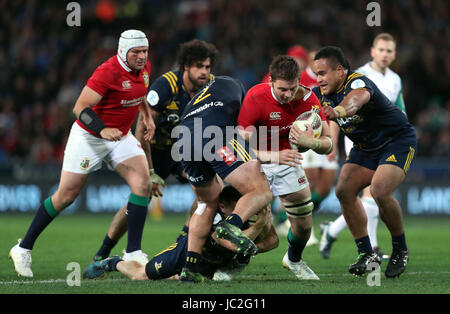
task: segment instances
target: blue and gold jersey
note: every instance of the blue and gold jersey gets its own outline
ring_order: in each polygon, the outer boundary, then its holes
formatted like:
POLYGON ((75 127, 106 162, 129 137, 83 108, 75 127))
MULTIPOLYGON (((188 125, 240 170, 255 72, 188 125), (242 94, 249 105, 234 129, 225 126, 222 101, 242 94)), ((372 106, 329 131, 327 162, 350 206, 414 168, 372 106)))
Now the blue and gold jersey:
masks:
POLYGON ((239 113, 242 101, 245 95, 245 90, 241 82, 230 77, 224 76, 218 76, 213 79, 204 87, 196 93, 193 98, 186 107, 182 119, 182 125, 193 127, 194 123, 194 118, 201 118, 203 128, 212 125, 220 127, 232 126, 236 126, 239 113))
MULTIPOLYGON (((155 122, 156 129, 151 144, 161 149, 167 149, 171 147, 173 143, 173 139, 170 137, 173 128, 180 123, 181 119, 180 118, 186 106, 191 99, 189 94, 186 90, 183 83, 183 71, 178 70, 176 71, 169 71, 157 78, 150 87, 147 95, 147 99, 152 109, 161 113, 155 122)), ((211 73, 210 80, 214 77, 211 73)))
POLYGON ((336 120, 341 130, 347 136, 351 139, 356 147, 366 151, 373 151, 382 147, 391 141, 396 137, 410 137, 415 138, 415 130, 401 110, 390 102, 388 98, 383 94, 371 80, 362 74, 355 72, 349 71, 344 84, 338 91, 331 95, 325 95, 319 87, 315 87, 313 91, 319 99, 322 106, 332 106, 333 108, 339 105, 342 101, 352 90, 361 89, 367 90, 370 94, 370 100, 365 104, 352 116, 340 118, 336 120))

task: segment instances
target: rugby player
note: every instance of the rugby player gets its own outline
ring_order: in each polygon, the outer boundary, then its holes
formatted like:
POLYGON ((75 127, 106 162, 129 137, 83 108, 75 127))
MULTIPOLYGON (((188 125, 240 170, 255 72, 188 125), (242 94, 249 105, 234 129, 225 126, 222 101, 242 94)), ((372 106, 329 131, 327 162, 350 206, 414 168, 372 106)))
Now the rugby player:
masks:
MULTIPOLYGON (((199 207, 191 217, 188 240, 188 250, 186 256, 186 262, 180 277, 181 281, 197 282, 202 280, 198 264, 199 257, 210 230, 217 206, 218 196, 223 186, 217 177, 234 187, 242 194, 232 214, 228 216, 226 220, 219 223, 215 230, 218 237, 231 242, 244 254, 253 255, 257 253, 257 249, 253 242, 241 232, 240 228, 244 222, 267 206, 272 199, 267 179, 261 169, 261 164, 249 149, 248 145, 239 135, 236 129, 238 115, 245 91, 241 82, 226 76, 216 77, 197 93, 188 105, 183 116, 179 129, 179 139, 175 145, 177 149, 173 149, 174 153, 178 152, 188 179, 194 190, 199 200, 199 207)), ((293 163, 298 163, 302 155, 296 151, 290 149, 280 162, 293 163)))
POLYGON ((75 104, 73 111, 77 119, 72 127, 66 147, 59 185, 55 193, 43 202, 37 212, 23 240, 11 249, 9 255, 13 260, 16 272, 21 276, 33 278, 31 251, 36 240, 41 233, 57 215, 73 202, 83 188, 90 173, 101 168, 103 161, 127 182, 131 189, 127 207, 128 242, 126 252, 141 251, 142 234, 150 198, 149 177, 149 170, 144 151, 138 141, 129 131, 139 110, 143 116, 143 121, 148 131, 143 138, 147 141, 151 139, 155 126, 145 99, 148 87, 151 67, 148 57, 148 41, 145 34, 138 30, 126 30, 120 36, 117 54, 98 67, 89 79, 75 104))
MULTIPOLYGON (((101 277, 105 272, 118 271, 133 280, 143 280, 178 279, 186 260, 187 244, 189 229, 189 217, 178 237, 169 247, 155 255, 145 266, 135 261, 125 261, 118 256, 114 256, 101 261, 94 262, 87 267, 83 273, 83 277, 91 279, 101 277)), ((250 256, 245 256, 241 253, 237 253, 222 246, 220 240, 216 237, 212 228, 210 234, 202 251, 199 262, 200 273, 206 278, 217 280, 230 280, 247 266, 250 260, 250 256)), ((259 254, 278 247, 278 238, 271 222, 270 208, 265 208, 259 214, 254 224, 245 223, 242 227, 244 234, 256 242, 259 254)), ((232 212, 241 195, 238 191, 231 186, 225 186, 219 196, 219 208, 214 219, 214 225, 221 221, 232 212)))
MULTIPOLYGON (((214 45, 200 40, 193 40, 182 44, 178 56, 178 70, 167 72, 156 79, 151 85, 147 94, 147 101, 151 108, 151 113, 156 125, 155 134, 150 143, 144 141, 145 128, 142 119, 139 119, 136 128, 136 137, 140 142, 146 154, 150 170, 150 176, 153 196, 162 196, 162 191, 166 178, 171 174, 177 177, 180 183, 188 183, 180 162, 174 161, 171 155, 171 150, 173 143, 171 136, 173 128, 180 123, 182 114, 187 104, 192 98, 196 91, 208 83, 213 76, 211 70, 217 58, 218 52, 214 45)), ((108 257, 111 251, 127 230, 126 214, 126 206, 117 212, 100 247, 92 260, 97 261, 108 257)), ((140 250, 131 254, 125 252, 123 259, 137 261, 144 265, 148 262, 147 255, 140 250)))
MULTIPOLYGON (((383 94, 387 96, 390 101, 406 114, 405 109, 402 92, 402 85, 400 76, 389 68, 389 67, 395 59, 396 53, 396 43, 394 38, 389 33, 381 33, 375 37, 371 50, 372 61, 370 61, 355 71, 364 75, 374 82, 383 94)), ((377 236, 377 229, 379 213, 378 207, 370 192, 370 188, 366 187, 363 191, 361 201, 367 216, 367 227, 370 240, 374 250, 383 260, 387 260, 389 256, 382 253, 378 245, 377 236)), ((321 224, 322 236, 319 249, 324 258, 329 258, 332 245, 339 233, 347 227, 346 219, 341 215, 334 222, 321 224)), ((345 137, 345 149, 347 157, 353 145, 352 141, 347 137, 345 137)))
POLYGON ((402 183, 415 155, 417 141, 414 128, 408 121, 406 115, 385 96, 372 81, 362 74, 351 71, 341 48, 328 46, 321 49, 315 56, 315 69, 319 86, 314 89, 322 104, 328 118, 337 122, 340 128, 354 143, 347 160, 341 170, 337 184, 336 191, 345 219, 354 238, 359 254, 356 261, 349 266, 349 272, 355 275, 363 275, 373 263, 381 264, 381 259, 373 250, 367 230, 367 217, 358 195, 364 188, 370 185, 370 192, 378 206, 381 218, 389 230, 392 238, 392 253, 384 274, 389 278, 398 276, 405 271, 409 255, 402 218, 402 212, 399 204, 393 195, 395 189, 402 183))
POLYGON ((308 88, 299 84, 301 68, 294 58, 286 55, 281 55, 274 58, 270 66, 270 84, 259 84, 250 89, 245 97, 237 122, 242 129, 242 135, 248 142, 254 136, 258 136, 259 144, 255 151, 260 160, 268 162, 262 165, 264 171, 269 181, 273 197, 279 197, 286 212, 291 225, 288 234, 289 247, 282 261, 283 266, 293 272, 298 279, 305 280, 319 280, 317 276, 302 259, 302 254, 311 233, 313 204, 307 178, 303 169, 300 165, 294 164, 280 165, 277 158, 290 148, 290 135, 292 143, 312 149, 319 154, 327 154, 331 152, 333 147, 327 122, 318 99, 314 93, 308 88), (292 124, 300 114, 314 109, 320 116, 322 120, 322 133, 319 139, 313 139, 313 131, 311 127, 303 133, 296 127, 291 128, 292 124), (279 131, 274 132, 274 128, 279 131))

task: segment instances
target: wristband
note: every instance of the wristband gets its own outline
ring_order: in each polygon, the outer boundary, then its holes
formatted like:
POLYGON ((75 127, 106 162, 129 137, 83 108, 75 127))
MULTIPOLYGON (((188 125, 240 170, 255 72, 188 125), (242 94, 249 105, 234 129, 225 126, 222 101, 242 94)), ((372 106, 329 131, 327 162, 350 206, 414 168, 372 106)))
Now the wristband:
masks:
POLYGON ((88 108, 83 109, 80 114, 78 119, 85 127, 97 134, 100 135, 100 133, 106 126, 103 122, 99 117, 91 108, 87 107, 88 108))
POLYGON ((333 142, 331 138, 327 136, 325 137, 328 141, 329 140, 330 144, 330 148, 323 154, 327 155, 331 153, 333 149, 333 142))
POLYGON ((338 118, 345 117, 347 112, 346 111, 344 107, 339 105, 340 106, 336 106, 334 109, 338 114, 339 115, 338 118))

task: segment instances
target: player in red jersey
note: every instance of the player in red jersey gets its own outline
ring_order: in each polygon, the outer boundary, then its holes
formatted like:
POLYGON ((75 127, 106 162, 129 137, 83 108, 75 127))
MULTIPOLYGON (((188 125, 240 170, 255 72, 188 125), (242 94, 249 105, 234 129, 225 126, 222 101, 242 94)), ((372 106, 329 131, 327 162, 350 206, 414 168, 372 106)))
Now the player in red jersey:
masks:
POLYGON ((279 196, 291 224, 288 236, 289 248, 282 261, 284 267, 292 271, 298 279, 315 280, 319 279, 315 273, 310 269, 302 259, 302 252, 310 236, 312 224, 312 211, 313 207, 308 181, 302 167, 298 165, 284 165, 279 163, 285 153, 290 153, 290 141, 303 147, 308 147, 321 154, 328 154, 333 148, 328 125, 320 104, 314 93, 308 88, 299 84, 301 69, 298 63, 291 56, 276 56, 270 66, 270 84, 259 84, 250 89, 245 97, 238 119, 239 126, 243 129, 242 134, 246 139, 251 141, 256 131, 258 136, 258 145, 255 153, 263 163, 263 169, 269 181, 273 197, 279 196), (314 109, 321 116, 323 130, 320 138, 314 140, 312 128, 304 132, 296 127, 291 128, 292 124, 301 113, 314 109))
POLYGON ((149 183, 149 171, 145 154, 140 144, 130 131, 131 126, 139 110, 144 117, 144 123, 148 131, 144 140, 151 140, 154 124, 148 106, 145 101, 151 67, 148 58, 148 40, 143 32, 136 30, 127 30, 121 34, 117 54, 98 67, 88 81, 75 104, 73 111, 77 118, 72 127, 66 147, 59 185, 57 191, 43 202, 37 212, 24 239, 11 249, 10 256, 13 260, 16 272, 21 276, 34 277, 31 268, 31 251, 36 240, 41 233, 55 217, 73 202, 83 188, 90 173, 101 168, 103 162, 116 171, 130 185, 131 191, 127 207, 128 241, 127 252, 140 251, 142 233, 145 221, 150 194, 149 183))

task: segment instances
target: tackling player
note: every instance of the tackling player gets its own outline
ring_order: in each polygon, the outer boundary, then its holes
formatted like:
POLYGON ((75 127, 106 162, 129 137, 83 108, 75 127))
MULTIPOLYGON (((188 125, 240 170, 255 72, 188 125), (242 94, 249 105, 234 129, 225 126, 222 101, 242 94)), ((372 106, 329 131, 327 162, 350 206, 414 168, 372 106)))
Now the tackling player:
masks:
POLYGON ((16 272, 21 276, 33 277, 31 266, 31 251, 36 240, 41 233, 57 215, 73 202, 83 188, 90 173, 101 168, 103 162, 116 171, 130 186, 131 192, 127 206, 127 216, 128 236, 127 253, 141 250, 142 234, 150 198, 149 171, 144 152, 136 138, 131 134, 130 129, 138 112, 142 113, 144 123, 148 131, 143 138, 148 141, 152 138, 154 125, 145 97, 149 84, 149 78, 151 67, 148 58, 148 40, 143 32, 136 30, 127 30, 122 33, 119 40, 118 53, 97 68, 88 81, 75 104, 73 111, 78 120, 72 126, 66 147, 59 185, 55 193, 44 201, 38 210, 23 240, 11 249, 9 255, 13 260, 16 272))
MULTIPOLYGON (((145 129, 143 120, 139 119, 136 128, 136 137, 140 142, 146 154, 150 170, 152 193, 155 197, 162 196, 162 191, 165 179, 171 174, 175 175, 181 183, 186 183, 187 181, 180 162, 174 161, 171 155, 171 150, 173 143, 171 136, 173 128, 180 123, 182 114, 186 106, 197 90, 206 85, 213 76, 211 70, 217 58, 218 52, 214 45, 198 40, 193 40, 182 44, 178 56, 178 63, 179 69, 175 71, 170 71, 157 78, 151 85, 147 94, 147 101, 151 107, 151 113, 156 125, 155 134, 150 143, 144 141, 145 129)), ((101 246, 92 260, 97 261, 109 256, 111 251, 127 230, 126 214, 126 206, 115 215, 101 246)), ((139 261, 144 266, 148 261, 147 255, 139 251, 132 254, 125 253, 122 259, 139 261)))
POLYGON ((330 137, 329 128, 318 99, 310 89, 299 84, 301 69, 296 60, 289 56, 282 55, 274 58, 270 66, 270 84, 259 84, 250 89, 245 97, 238 119, 238 124, 243 129, 242 134, 248 142, 254 136, 258 136, 259 144, 255 152, 260 160, 269 163, 261 165, 269 181, 273 197, 279 197, 286 212, 291 225, 288 234, 289 247, 282 261, 283 266, 293 272, 298 279, 309 280, 319 280, 317 276, 306 264, 302 259, 302 253, 311 234, 313 206, 308 181, 301 165, 291 164, 278 165, 277 159, 290 149, 289 136, 293 137, 292 142, 298 145, 309 148, 320 154, 327 154, 331 152, 333 146, 330 137), (314 140, 312 127, 303 133, 296 127, 291 128, 292 124, 300 114, 314 109, 321 116, 323 132, 320 138, 314 140))
MULTIPOLYGON (((115 256, 90 264, 83 273, 83 277, 91 279, 101 277, 105 272, 118 271, 133 280, 157 280, 169 278, 177 279, 185 263, 187 250, 187 244, 189 229, 189 217, 177 238, 169 247, 155 255, 145 266, 135 261, 125 261, 119 257, 115 256)), ((200 256, 199 267, 202 276, 215 280, 229 280, 248 265, 250 257, 230 250, 221 245, 221 240, 216 238, 213 228, 200 256)), ((278 238, 271 222, 270 208, 265 208, 260 213, 253 224, 246 223, 242 227, 243 233, 256 242, 259 254, 278 247, 278 238)), ((214 225, 226 218, 233 210, 241 196, 239 192, 231 186, 225 186, 219 196, 219 209, 214 219, 214 225)))
MULTIPOLYGON (((199 200, 199 207, 191 217, 186 262, 180 277, 181 281, 197 282, 202 280, 198 263, 201 252, 210 231, 218 202, 218 198, 222 185, 217 176, 234 187, 242 194, 232 214, 228 216, 226 220, 219 223, 215 230, 219 238, 223 238, 230 241, 240 249, 246 255, 256 255, 257 249, 253 242, 241 232, 240 228, 244 222, 267 206, 272 198, 267 179, 261 171, 261 164, 252 154, 247 144, 235 130, 240 107, 245 93, 242 83, 229 77, 221 76, 215 78, 207 85, 197 93, 188 105, 179 128, 179 139, 177 143, 178 150, 172 151, 179 154, 188 178, 199 200)), ((286 155, 284 161, 288 163, 296 163, 301 156, 298 152, 290 149, 290 153, 286 155)))
POLYGON ((387 98, 370 79, 359 73, 351 71, 349 65, 339 47, 328 47, 321 48, 315 57, 315 69, 319 87, 314 89, 324 107, 324 111, 328 118, 337 121, 341 130, 355 143, 346 162, 343 166, 337 183, 336 192, 345 218, 355 240, 359 254, 355 263, 349 266, 349 272, 355 275, 363 275, 371 263, 381 263, 381 259, 373 250, 367 231, 367 218, 358 195, 364 188, 370 185, 370 191, 380 210, 380 216, 391 233, 393 250, 384 275, 389 278, 398 276, 405 271, 409 254, 406 242, 401 209, 393 194, 395 189, 402 183, 414 157, 417 143, 414 127, 409 123, 406 115, 387 98))
MULTIPOLYGON (((403 100, 401 79, 398 74, 392 71, 389 67, 395 59, 396 53, 396 43, 392 35, 385 33, 381 33, 375 37, 371 50, 372 61, 368 62, 363 66, 354 71, 363 74, 375 83, 382 93, 395 105, 406 114, 405 109, 405 105, 403 100)), ((377 235, 377 229, 379 213, 378 207, 370 192, 370 187, 366 187, 363 191, 361 201, 367 216, 367 227, 370 240, 374 250, 383 260, 390 257, 383 254, 378 246, 377 235)), ((339 233, 347 227, 346 219, 341 215, 334 222, 321 224, 322 236, 319 249, 324 259, 329 257, 332 244, 336 239, 339 233)), ((345 149, 348 156, 353 145, 352 141, 347 137, 345 137, 345 149)))

